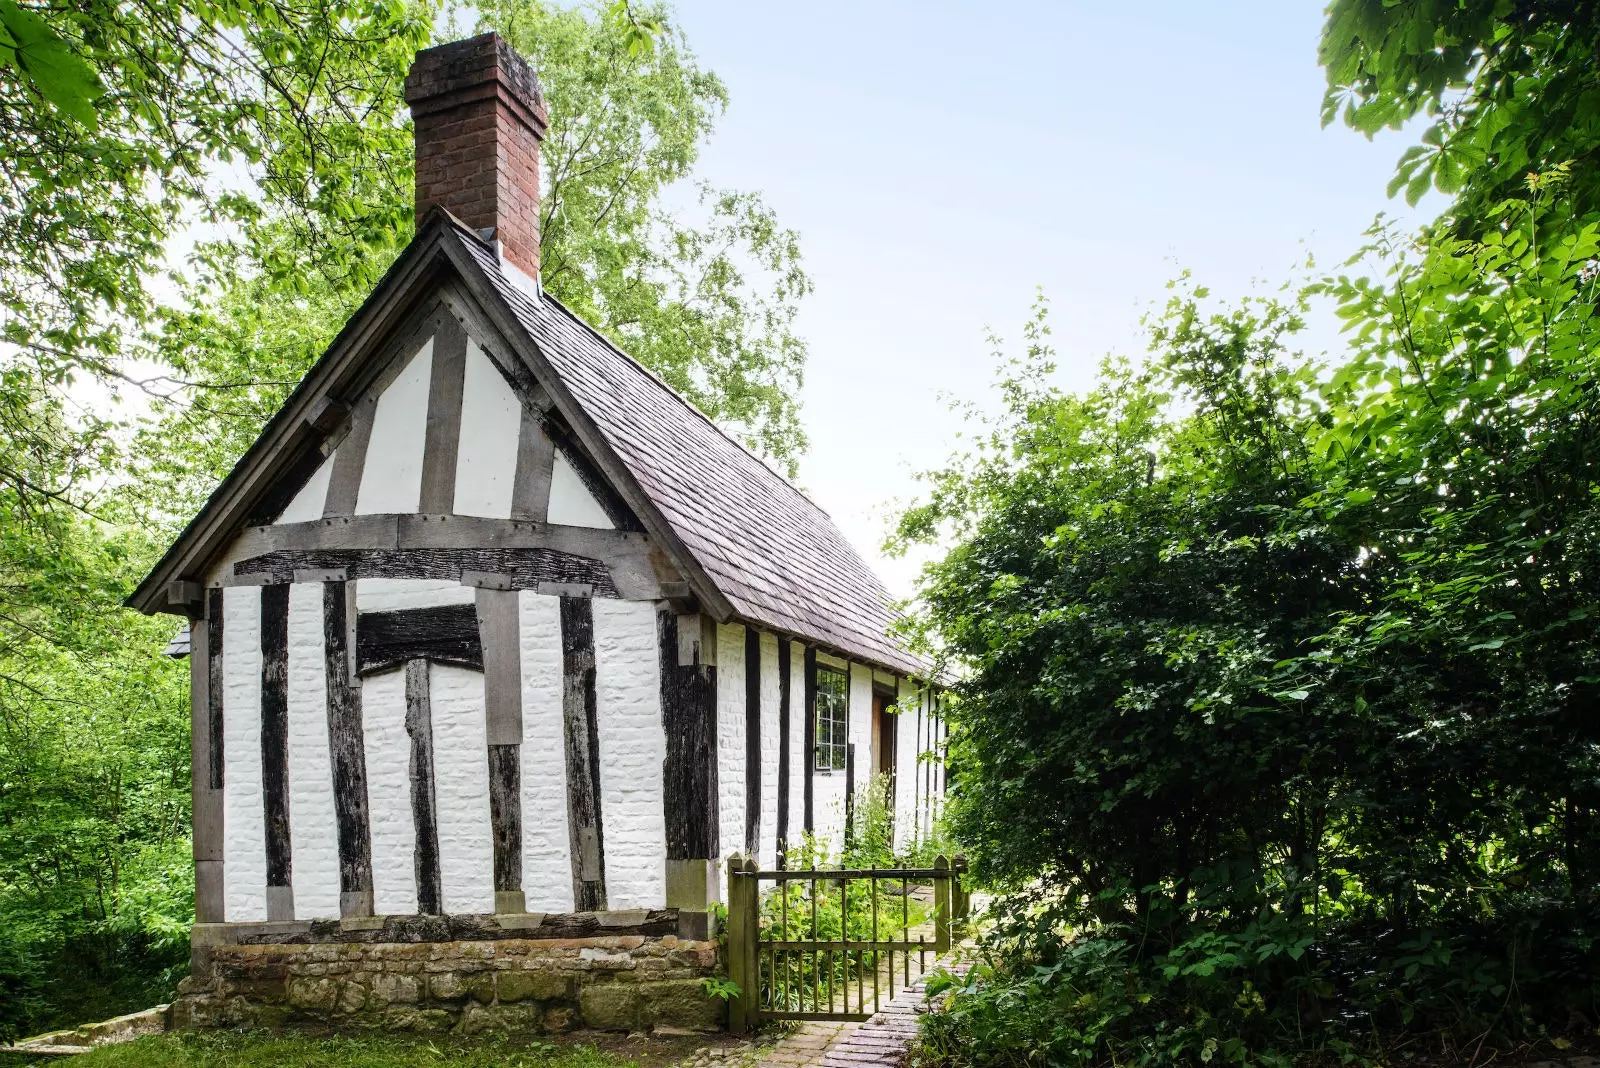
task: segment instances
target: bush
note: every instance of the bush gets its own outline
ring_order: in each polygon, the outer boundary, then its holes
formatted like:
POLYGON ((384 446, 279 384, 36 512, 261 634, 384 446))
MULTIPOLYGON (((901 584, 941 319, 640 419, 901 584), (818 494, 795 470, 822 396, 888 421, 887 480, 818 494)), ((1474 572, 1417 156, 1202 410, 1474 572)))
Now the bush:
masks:
POLYGON ((926 625, 959 667, 950 712, 951 827, 976 855, 978 873, 1051 921, 1029 944, 1004 942, 972 991, 974 1028, 1012 1012, 1020 1035, 1060 1017, 1059 1040, 1093 1063, 1263 1062, 1304 1053, 1380 1055, 1408 1044, 1467 1049, 1588 1036, 1600 1018, 1600 717, 1600 465, 1599 219, 1566 215, 1558 175, 1538 177, 1528 198, 1502 205, 1503 224, 1476 242, 1437 232, 1411 243, 1380 230, 1369 252, 1390 279, 1336 278, 1317 284, 1357 328, 1350 355, 1325 368, 1291 351, 1306 298, 1209 311, 1203 291, 1181 288, 1153 329, 1149 364, 1110 363, 1093 393, 1071 397, 1049 387, 1049 323, 1042 309, 1029 328, 1030 353, 1007 370, 1004 414, 975 454, 933 477, 934 497, 902 521, 905 538, 954 537, 954 546, 925 576, 926 625), (1131 1003, 1113 1012, 1104 1003, 1115 989, 1131 1003))

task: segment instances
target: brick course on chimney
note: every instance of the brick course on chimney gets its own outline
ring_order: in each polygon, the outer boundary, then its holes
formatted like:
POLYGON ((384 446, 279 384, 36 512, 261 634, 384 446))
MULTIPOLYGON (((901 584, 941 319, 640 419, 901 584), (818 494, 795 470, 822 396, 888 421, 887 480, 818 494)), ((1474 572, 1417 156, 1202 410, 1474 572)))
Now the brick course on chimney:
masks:
POLYGON ((539 273, 539 146, 547 127, 547 113, 537 78, 527 63, 498 34, 489 33, 418 52, 405 83, 404 94, 414 120, 416 172, 416 215, 419 223, 433 205, 443 208, 474 229, 494 231, 504 261, 535 280, 539 273))

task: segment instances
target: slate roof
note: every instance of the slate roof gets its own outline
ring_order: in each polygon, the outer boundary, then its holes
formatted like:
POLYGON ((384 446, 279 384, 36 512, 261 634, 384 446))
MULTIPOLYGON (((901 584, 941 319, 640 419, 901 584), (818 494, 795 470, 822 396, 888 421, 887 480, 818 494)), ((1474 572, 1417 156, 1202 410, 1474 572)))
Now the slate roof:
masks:
POLYGON ((750 622, 846 653, 859 660, 924 677, 930 666, 898 645, 887 633, 898 615, 884 586, 822 509, 658 378, 549 295, 535 301, 502 274, 495 253, 469 231, 457 226, 454 233, 671 527, 740 616, 750 622))

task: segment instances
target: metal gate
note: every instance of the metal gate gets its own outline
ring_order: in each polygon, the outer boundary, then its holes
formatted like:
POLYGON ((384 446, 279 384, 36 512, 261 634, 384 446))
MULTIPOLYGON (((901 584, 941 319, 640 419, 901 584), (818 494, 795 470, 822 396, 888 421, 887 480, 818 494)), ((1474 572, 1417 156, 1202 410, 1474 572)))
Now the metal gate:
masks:
POLYGON ((729 1030, 740 1034, 762 1020, 866 1020, 952 947, 955 928, 965 923, 969 900, 959 877, 966 867, 964 858, 937 857, 932 868, 758 870, 754 860, 736 855, 728 859, 728 972, 740 991, 730 1001, 729 1030))

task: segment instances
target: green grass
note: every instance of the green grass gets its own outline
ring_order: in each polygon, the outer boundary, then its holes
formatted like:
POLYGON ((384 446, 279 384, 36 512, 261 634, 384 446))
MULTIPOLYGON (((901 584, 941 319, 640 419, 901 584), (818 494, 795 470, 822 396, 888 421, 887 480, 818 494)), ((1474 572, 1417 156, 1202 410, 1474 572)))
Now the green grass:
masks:
MULTIPOLYGON (((468 1041, 441 1038, 429 1039, 394 1036, 326 1037, 277 1033, 232 1032, 144 1038, 125 1044, 101 1047, 67 1062, 74 1068, 425 1068, 628 1068, 639 1063, 636 1058, 586 1045, 566 1045, 487 1038, 468 1041)), ((29 1063, 24 1058, 0 1058, 5 1065, 29 1063)), ((660 1050, 646 1061, 659 1061, 660 1050)))

